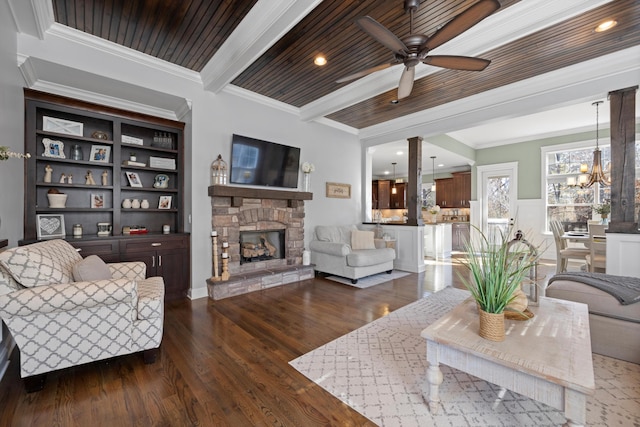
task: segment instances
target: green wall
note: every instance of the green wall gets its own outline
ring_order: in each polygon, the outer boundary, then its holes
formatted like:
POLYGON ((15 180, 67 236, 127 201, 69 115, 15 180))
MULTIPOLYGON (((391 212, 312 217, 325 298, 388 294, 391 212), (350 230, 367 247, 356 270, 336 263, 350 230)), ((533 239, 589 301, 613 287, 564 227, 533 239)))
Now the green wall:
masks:
MULTIPOLYGON (((542 167, 541 148, 555 145, 594 140, 596 136, 595 131, 591 131, 562 136, 542 139, 476 150, 476 163, 473 168, 472 179, 472 200, 477 200, 476 178, 477 172, 477 166, 490 165, 509 162, 518 162, 518 199, 538 199, 542 197, 541 180, 542 167)), ((599 131, 599 137, 609 139, 609 128, 599 131)))

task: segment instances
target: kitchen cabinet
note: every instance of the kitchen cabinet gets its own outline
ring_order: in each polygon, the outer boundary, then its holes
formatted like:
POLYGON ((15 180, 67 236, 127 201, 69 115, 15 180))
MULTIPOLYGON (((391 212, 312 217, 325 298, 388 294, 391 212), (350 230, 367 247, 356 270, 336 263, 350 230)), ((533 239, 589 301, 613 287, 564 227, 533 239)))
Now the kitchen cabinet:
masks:
POLYGON ((452 249, 458 251, 465 251, 465 246, 469 239, 470 235, 470 223, 452 223, 452 249))
POLYGON ((471 187, 471 176, 470 172, 461 172, 457 173, 453 173, 453 178, 436 179, 436 204, 444 208, 466 208, 470 207, 471 187))
MULTIPOLYGON (((395 185, 396 191, 396 195, 391 192, 390 197, 390 209, 406 209, 406 183, 396 183, 395 185)), ((393 183, 392 186, 393 189, 393 183)))
POLYGON ((374 180, 372 186, 372 205, 373 209, 389 209, 391 202, 391 180, 374 180), (376 191, 373 191, 374 187, 376 191))

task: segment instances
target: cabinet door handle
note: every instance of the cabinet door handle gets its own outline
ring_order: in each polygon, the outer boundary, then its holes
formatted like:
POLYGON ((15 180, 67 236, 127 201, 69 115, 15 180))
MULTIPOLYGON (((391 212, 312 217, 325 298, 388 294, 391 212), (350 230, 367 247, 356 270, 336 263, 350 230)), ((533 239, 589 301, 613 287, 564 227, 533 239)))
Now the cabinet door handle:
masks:
POLYGON ((155 268, 155 256, 152 256, 152 268, 155 268))
POLYGON ((150 246, 154 247, 158 247, 162 245, 162 243, 155 242, 150 244, 152 245, 150 246))
POLYGON ((159 262, 158 263, 158 267, 162 267, 162 257, 160 254, 158 257, 159 262))

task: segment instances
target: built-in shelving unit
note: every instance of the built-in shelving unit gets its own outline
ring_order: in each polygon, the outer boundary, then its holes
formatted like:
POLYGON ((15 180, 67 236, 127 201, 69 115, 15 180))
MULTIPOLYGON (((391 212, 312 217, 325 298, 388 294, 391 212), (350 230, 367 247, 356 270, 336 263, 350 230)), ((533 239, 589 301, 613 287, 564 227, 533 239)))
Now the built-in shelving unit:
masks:
POLYGON ((29 243, 48 236, 42 236, 43 215, 64 220, 64 230, 57 230, 55 234, 61 234, 84 255, 96 254, 111 262, 137 260, 147 263, 148 275, 159 274, 164 276, 168 295, 175 296, 183 294, 189 283, 189 236, 184 231, 184 200, 183 135, 184 123, 31 90, 25 88, 25 150, 32 155, 27 161, 25 181, 25 208, 24 237, 21 243, 29 243), (51 207, 47 194, 52 190, 68 195, 64 207, 51 207), (98 223, 108 223, 112 229, 107 236, 98 236, 98 223), (145 227, 147 234, 125 234, 126 227, 145 227), (171 255, 172 265, 176 267, 171 274, 161 268, 164 255, 166 267, 171 255), (146 207, 126 207, 125 199, 137 200, 146 207), (82 225, 82 237, 75 237, 72 230, 75 224, 82 225), (126 165, 132 154, 140 165, 126 165), (166 225, 170 231, 169 235, 162 232, 166 225))

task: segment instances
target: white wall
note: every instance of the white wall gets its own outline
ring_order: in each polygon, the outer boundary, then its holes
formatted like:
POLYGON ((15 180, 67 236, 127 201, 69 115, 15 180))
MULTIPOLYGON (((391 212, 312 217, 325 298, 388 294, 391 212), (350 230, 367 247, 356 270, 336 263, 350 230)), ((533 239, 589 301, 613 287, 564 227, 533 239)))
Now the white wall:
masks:
MULTIPOLYGON (((0 145, 10 147, 11 151, 22 152, 24 148, 23 123, 24 108, 22 90, 22 78, 16 66, 16 32, 7 3, 0 1, 0 145)), ((9 246, 15 246, 22 236, 23 222, 23 186, 22 179, 24 168, 24 160, 11 159, 0 162, 0 235, 0 239, 9 239, 9 246)), ((3 323, 0 332, 0 378, 4 375, 8 362, 9 355, 13 342, 10 338, 3 323)))

